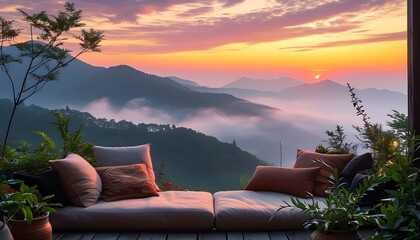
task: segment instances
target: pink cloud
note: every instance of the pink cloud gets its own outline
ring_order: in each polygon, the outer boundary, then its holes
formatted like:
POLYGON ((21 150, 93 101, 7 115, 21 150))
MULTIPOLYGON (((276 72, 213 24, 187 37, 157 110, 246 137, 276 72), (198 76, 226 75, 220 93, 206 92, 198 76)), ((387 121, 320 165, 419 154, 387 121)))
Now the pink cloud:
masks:
POLYGON ((363 44, 367 43, 378 42, 395 41, 404 40, 407 38, 407 34, 404 30, 404 32, 399 32, 379 34, 369 35, 364 38, 360 39, 348 40, 339 41, 325 42, 320 44, 314 45, 300 46, 284 48, 279 48, 282 49, 289 49, 295 51, 307 51, 320 48, 335 47, 353 45, 363 44))
POLYGON ((183 13, 177 15, 177 16, 182 17, 187 17, 200 15, 211 12, 213 9, 213 7, 209 7, 205 6, 206 7, 201 7, 189 10, 183 13))
MULTIPOLYGON (((182 17, 197 16, 217 10, 211 4, 216 2, 225 7, 230 7, 245 2, 241 0, 216 0, 212 1, 198 0, 140 0, 136 1, 130 0, 100 0, 86 1, 76 0, 76 7, 84 10, 85 18, 93 18, 97 17, 106 18, 112 23, 127 22, 137 24, 124 30, 106 30, 107 39, 122 40, 130 40, 141 39, 155 43, 150 46, 107 46, 102 49, 106 51, 121 51, 121 47, 127 48, 127 52, 146 53, 162 53, 182 51, 202 51, 229 44, 238 43, 254 44, 262 42, 278 41, 320 34, 345 32, 351 30, 357 30, 363 23, 356 20, 355 16, 359 16, 361 12, 390 11, 404 4, 406 0, 372 0, 356 1, 352 0, 326 1, 303 1, 279 0, 268 7, 262 5, 261 9, 257 9, 253 12, 249 12, 185 21, 182 17), (165 11, 172 7, 182 5, 196 6, 195 8, 187 9, 170 22, 162 21, 162 25, 143 25, 141 20, 144 16, 165 11), (321 22, 334 18, 328 25, 320 24, 313 27, 302 26, 309 23, 321 22)), ((3 6, 19 4, 35 11, 43 10, 58 9, 62 4, 58 2, 42 0, 36 1, 5 1, 3 6)), ((384 41, 379 38, 366 38, 371 41, 384 41)))

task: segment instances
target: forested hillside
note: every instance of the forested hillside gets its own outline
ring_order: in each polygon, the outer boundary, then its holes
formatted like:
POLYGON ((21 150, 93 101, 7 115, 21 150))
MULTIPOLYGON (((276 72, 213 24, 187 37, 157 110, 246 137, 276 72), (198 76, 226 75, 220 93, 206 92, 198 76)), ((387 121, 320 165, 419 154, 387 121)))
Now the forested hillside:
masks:
MULTIPOLYGON (((117 122, 113 120, 98 119, 89 114, 67 108, 58 110, 66 114, 71 120, 71 128, 75 130, 81 125, 85 141, 96 145, 113 146, 135 145, 151 143, 153 164, 157 175, 161 168, 161 164, 164 163, 166 177, 182 187, 192 189, 202 189, 212 191, 227 189, 235 189, 239 188, 240 177, 251 176, 256 166, 264 163, 251 154, 240 149, 233 143, 224 143, 219 141, 214 137, 208 136, 191 129, 168 125, 146 124, 136 124, 126 121, 117 122)), ((41 130, 45 132, 60 144, 59 138, 51 124, 55 119, 48 114, 50 110, 33 105, 19 107, 12 130, 10 141, 10 145, 16 145, 22 140, 26 140, 35 145, 41 140, 33 134, 33 130, 41 130)), ((10 100, 0 100, 0 107, 2 115, 10 111, 11 105, 10 100)), ((6 123, 3 116, 0 120, 0 137, 3 137, 6 123)))

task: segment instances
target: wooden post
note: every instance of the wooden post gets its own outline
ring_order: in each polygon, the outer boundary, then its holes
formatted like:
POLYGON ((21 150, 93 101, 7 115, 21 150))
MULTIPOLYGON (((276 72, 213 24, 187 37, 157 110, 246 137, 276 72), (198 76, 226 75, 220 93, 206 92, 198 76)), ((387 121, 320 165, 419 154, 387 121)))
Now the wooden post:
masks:
MULTIPOLYGON (((416 135, 420 135, 420 48, 419 44, 420 38, 420 1, 416 0, 407 0, 407 9, 408 27, 407 31, 408 53, 408 114, 409 124, 410 130, 416 133, 416 135)), ((415 157, 420 157, 420 150, 415 152, 415 157)), ((417 161, 417 165, 419 165, 420 161, 417 161)))

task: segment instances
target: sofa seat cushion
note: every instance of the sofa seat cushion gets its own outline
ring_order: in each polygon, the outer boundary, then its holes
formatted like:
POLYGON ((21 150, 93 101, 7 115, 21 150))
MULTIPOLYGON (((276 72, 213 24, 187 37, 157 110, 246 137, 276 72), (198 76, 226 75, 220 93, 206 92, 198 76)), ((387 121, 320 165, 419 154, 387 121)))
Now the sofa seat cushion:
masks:
MULTIPOLYGON (((223 191, 214 193, 215 209, 215 215, 216 219, 215 224, 216 229, 227 231, 236 231, 245 230, 249 231, 268 230, 292 230, 303 229, 303 224, 308 216, 299 209, 294 207, 286 208, 277 213, 274 218, 270 221, 273 214, 281 205, 285 205, 283 200, 291 204, 291 195, 273 192, 250 191, 244 190, 238 190, 236 191, 223 191)), ((311 203, 312 199, 298 198, 302 201, 311 203)), ((315 197, 315 201, 320 201, 325 198, 315 197)), ((320 202, 321 207, 324 203, 320 202)))
POLYGON ((57 213, 50 214, 50 221, 55 231, 130 231, 153 230, 211 230, 214 226, 214 215, 213 198, 211 194, 206 192, 180 191, 169 191, 167 192, 161 192, 159 197, 144 198, 136 199, 127 199, 109 202, 104 201, 101 199, 94 205, 87 208, 68 206, 61 209, 57 209, 57 213))

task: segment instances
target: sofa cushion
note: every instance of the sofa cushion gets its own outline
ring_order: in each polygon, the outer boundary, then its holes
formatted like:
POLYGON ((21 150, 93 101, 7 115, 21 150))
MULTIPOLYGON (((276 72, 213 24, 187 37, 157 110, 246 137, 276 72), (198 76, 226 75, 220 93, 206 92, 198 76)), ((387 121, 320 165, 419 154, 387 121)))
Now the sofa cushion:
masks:
POLYGON ((143 163, 147 166, 148 174, 151 180, 155 185, 156 189, 159 190, 159 188, 155 182, 155 176, 153 168, 152 161, 150 153, 150 144, 143 144, 145 145, 132 146, 118 147, 114 147, 94 146, 93 149, 95 157, 96 162, 98 167, 111 166, 117 166, 134 164, 143 163))
POLYGON ((344 168, 340 175, 340 182, 344 184, 346 188, 350 188, 352 184, 353 180, 357 173, 358 173, 363 170, 371 169, 373 166, 373 159, 371 155, 371 153, 365 153, 363 154, 358 156, 352 159, 344 168))
POLYGON ((214 215, 213 198, 211 194, 206 192, 184 191, 169 191, 165 192, 160 192, 160 197, 131 199, 108 202, 100 200, 94 205, 88 208, 69 206, 61 209, 57 209, 57 213, 50 213, 50 221, 55 231, 114 231, 171 230, 211 230, 214 226, 214 215))
MULTIPOLYGON (((270 219, 274 213, 281 205, 285 205, 283 200, 291 204, 291 196, 287 194, 272 192, 262 192, 242 190, 234 191, 222 191, 214 193, 215 211, 215 225, 217 230, 232 231, 236 231, 245 230, 249 231, 268 230, 292 230, 303 229, 303 224, 307 218, 307 215, 303 213, 300 209, 293 207, 283 209, 277 213, 270 222, 270 219)), ((311 202, 312 199, 299 199, 305 202, 311 202)), ((323 200, 323 198, 315 197, 315 201, 323 200)), ((324 205, 321 201, 320 206, 324 205)))
POLYGON ((76 206, 83 207, 88 207, 96 203, 100 195, 102 188, 102 183, 100 178, 94 167, 88 163, 85 159, 80 156, 76 154, 69 154, 65 159, 53 160, 50 161, 52 168, 58 172, 60 177, 61 182, 71 203, 76 206))
POLYGON ((159 196, 158 192, 157 192, 153 182, 150 179, 147 173, 147 169, 145 164, 133 164, 131 165, 120 166, 102 167, 97 167, 96 169, 100 176, 103 184, 103 196, 105 201, 112 201, 131 198, 141 198, 155 196, 159 196))
POLYGON ((315 152, 302 150, 298 150, 295 164, 293 168, 301 168, 320 167, 321 169, 316 179, 315 184, 313 191, 313 194, 317 196, 326 196, 326 191, 331 185, 327 176, 331 176, 333 171, 328 167, 321 163, 313 161, 319 159, 321 160, 333 168, 337 169, 339 174, 340 174, 343 169, 349 161, 353 159, 353 154, 323 154, 315 152))
POLYGON ((263 191, 269 191, 290 194, 294 196, 301 197, 310 197, 310 194, 307 192, 311 193, 314 186, 315 180, 320 170, 320 167, 312 168, 287 168, 271 166, 257 166, 253 176, 248 184, 245 188, 245 190, 263 191))

